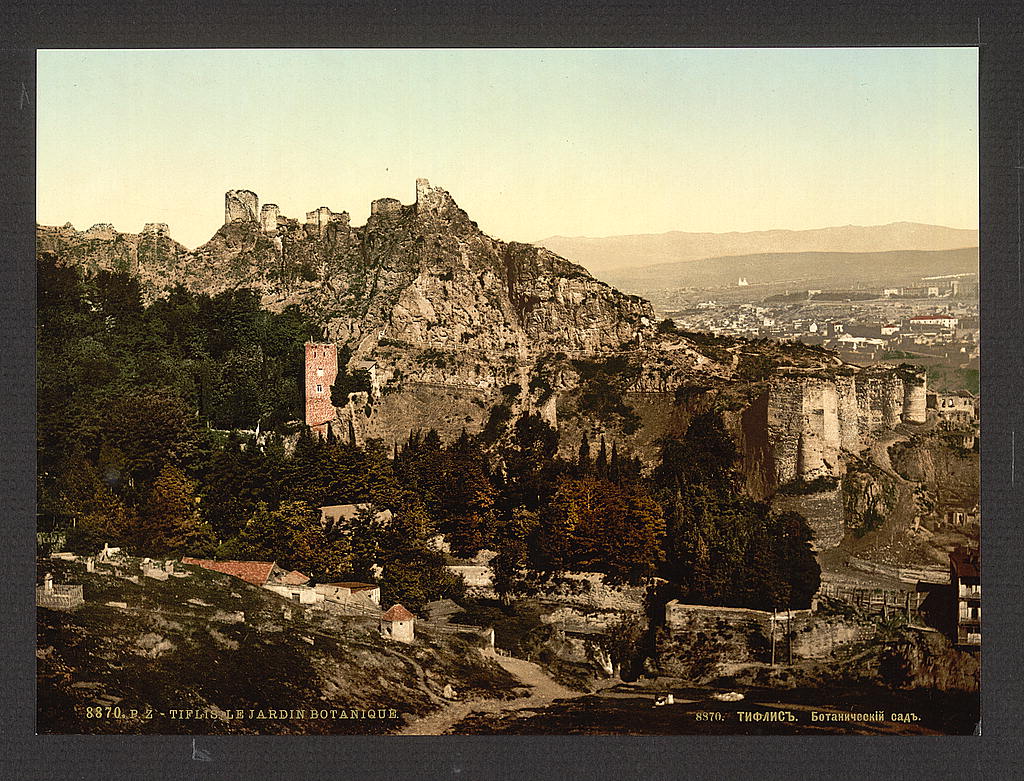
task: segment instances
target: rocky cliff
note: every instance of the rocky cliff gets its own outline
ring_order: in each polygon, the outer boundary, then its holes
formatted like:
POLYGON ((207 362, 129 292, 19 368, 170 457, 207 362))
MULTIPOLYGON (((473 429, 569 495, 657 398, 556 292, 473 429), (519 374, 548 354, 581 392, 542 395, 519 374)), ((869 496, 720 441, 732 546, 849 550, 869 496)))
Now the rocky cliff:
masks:
POLYGON ((259 291, 270 310, 296 303, 319 319, 329 342, 350 347, 353 361, 373 367, 374 391, 336 409, 339 435, 399 441, 413 428, 436 427, 444 438, 477 432, 525 411, 538 412, 561 428, 567 456, 584 436, 623 444, 649 461, 656 455, 658 436, 684 432, 691 414, 712 404, 723 409, 740 446, 750 494, 765 499, 783 482, 842 474, 846 457, 866 446, 876 431, 925 419, 924 380, 909 369, 859 369, 843 365, 833 354, 796 344, 760 343, 656 329, 650 303, 619 292, 547 249, 487 237, 446 191, 420 179, 412 205, 388 197, 374 201, 366 225, 352 226, 348 214, 323 206, 306 213, 304 221, 285 216, 250 190, 230 190, 225 197, 225 221, 206 244, 190 252, 169 238, 166 225, 150 224, 139 234, 122 234, 105 224, 80 232, 71 227, 38 229, 38 250, 91 271, 103 268, 137 274, 151 299, 177 283, 209 295, 244 286, 259 291))

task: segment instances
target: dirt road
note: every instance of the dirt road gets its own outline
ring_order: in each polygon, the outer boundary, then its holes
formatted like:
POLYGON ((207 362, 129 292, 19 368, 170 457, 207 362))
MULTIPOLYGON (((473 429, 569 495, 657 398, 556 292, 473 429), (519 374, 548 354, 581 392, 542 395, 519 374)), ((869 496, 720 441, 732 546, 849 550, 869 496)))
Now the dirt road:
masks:
POLYGON ((566 688, 549 677, 538 665, 522 659, 498 656, 494 658, 497 663, 531 689, 530 696, 514 700, 480 699, 449 703, 438 710, 414 721, 395 734, 404 735, 440 735, 472 713, 483 713, 496 714, 506 710, 515 711, 540 708, 556 700, 584 696, 587 692, 577 692, 566 688))

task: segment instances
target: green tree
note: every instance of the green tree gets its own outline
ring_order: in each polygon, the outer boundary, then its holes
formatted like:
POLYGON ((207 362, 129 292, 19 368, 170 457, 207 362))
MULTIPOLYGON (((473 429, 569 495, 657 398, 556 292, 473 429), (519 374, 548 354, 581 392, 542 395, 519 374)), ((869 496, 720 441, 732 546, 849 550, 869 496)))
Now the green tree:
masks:
POLYGON ((67 545, 68 550, 85 555, 95 554, 105 543, 115 546, 119 546, 131 539, 138 524, 137 514, 106 486, 97 480, 93 497, 81 507, 74 527, 68 532, 67 545))
POLYGON ((271 509, 264 503, 259 504, 234 543, 221 553, 239 554, 247 558, 276 561, 282 568, 295 569, 317 579, 335 579, 350 569, 352 555, 351 544, 347 536, 337 535, 330 540, 325 532, 318 509, 302 501, 284 501, 277 509, 271 509))
POLYGON ((502 603, 507 606, 511 604, 513 598, 517 595, 525 592, 527 580, 525 573, 529 564, 529 542, 539 525, 538 515, 522 507, 514 509, 510 519, 501 526, 498 535, 497 554, 491 561, 494 588, 502 603))
POLYGON ((201 520, 194 483, 177 468, 165 463, 147 496, 142 509, 140 521, 133 534, 129 535, 132 547, 137 553, 161 555, 171 553, 184 553, 194 555, 210 554, 214 541, 211 527, 201 520))

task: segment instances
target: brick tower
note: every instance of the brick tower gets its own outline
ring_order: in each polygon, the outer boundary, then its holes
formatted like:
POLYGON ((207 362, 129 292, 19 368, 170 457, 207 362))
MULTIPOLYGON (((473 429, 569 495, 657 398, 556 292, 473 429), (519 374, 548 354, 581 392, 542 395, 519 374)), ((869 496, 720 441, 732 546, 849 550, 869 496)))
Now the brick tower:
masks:
POLYGON ((335 344, 307 342, 305 346, 305 422, 311 429, 326 437, 328 424, 336 417, 335 409, 331 401, 331 387, 334 383, 337 375, 337 349, 335 344))

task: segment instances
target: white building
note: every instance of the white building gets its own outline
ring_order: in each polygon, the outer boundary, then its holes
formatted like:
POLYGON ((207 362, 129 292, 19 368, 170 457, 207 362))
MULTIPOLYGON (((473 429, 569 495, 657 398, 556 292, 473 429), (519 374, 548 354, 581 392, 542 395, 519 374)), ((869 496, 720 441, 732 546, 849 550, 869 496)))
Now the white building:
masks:
POLYGON ((410 643, 414 641, 414 633, 415 616, 400 604, 397 604, 381 615, 379 627, 382 637, 400 642, 410 643))

